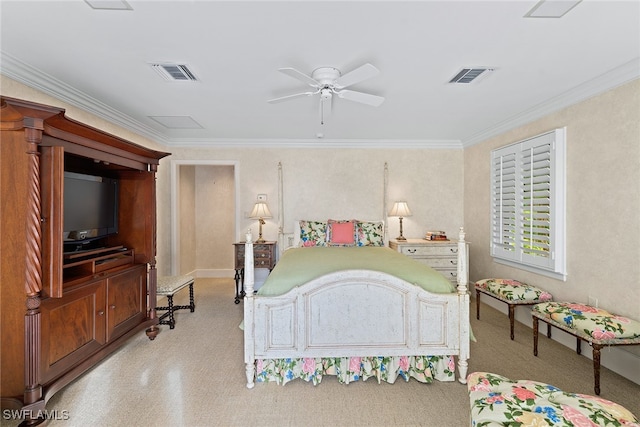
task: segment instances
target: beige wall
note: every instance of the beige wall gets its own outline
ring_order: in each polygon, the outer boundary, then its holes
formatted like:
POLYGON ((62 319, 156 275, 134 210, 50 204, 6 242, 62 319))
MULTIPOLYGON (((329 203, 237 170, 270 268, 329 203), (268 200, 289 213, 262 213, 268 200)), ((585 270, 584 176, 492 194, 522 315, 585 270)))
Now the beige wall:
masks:
POLYGON ((615 308, 619 313, 640 319, 640 100, 640 80, 598 96, 464 150, 465 182, 465 220, 469 241, 473 242, 471 253, 470 274, 474 280, 489 277, 513 277, 535 284, 549 291, 559 300, 573 300, 587 302, 588 296, 597 297, 602 307, 615 308), (489 253, 490 233, 490 187, 489 180, 490 150, 563 126, 567 126, 567 262, 568 274, 566 282, 553 279, 494 263, 489 253))
MULTIPOLYGON (((640 318, 640 79, 625 85, 468 148, 464 150, 464 179, 465 223, 468 240, 472 243, 470 251, 470 280, 492 277, 508 277, 524 281, 540 287, 552 293, 556 300, 587 302, 589 297, 597 298, 599 306, 636 319, 640 318), (489 180, 490 150, 560 127, 567 126, 567 185, 566 192, 567 220, 567 278, 565 282, 495 263, 489 253, 490 233, 490 187, 489 180)), ((635 381, 640 382, 640 360, 636 357, 629 360, 635 371, 635 381)), ((519 312, 519 319, 529 325, 532 320, 523 307, 519 312)), ((607 365, 608 354, 603 356, 603 365, 607 365)))
POLYGON ((195 261, 197 270, 229 270, 233 268, 234 259, 232 245, 235 240, 235 194, 234 171, 233 166, 221 166, 199 165, 196 168, 196 193, 195 214, 196 242, 195 261))
MULTIPOLYGON (((172 159, 178 161, 196 160, 201 161, 238 162, 238 184, 237 182, 239 222, 237 240, 242 239, 247 229, 251 229, 254 236, 258 234, 258 221, 247 218, 259 194, 266 194, 269 207, 273 215, 263 227, 263 238, 276 241, 278 234, 278 163, 283 165, 284 232, 293 232, 293 221, 300 219, 354 218, 365 219, 383 219, 384 164, 388 163, 388 186, 389 208, 394 200, 407 200, 414 215, 404 219, 403 227, 404 235, 410 237, 421 237, 427 229, 442 229, 455 236, 463 218, 463 174, 462 170, 463 152, 458 149, 415 150, 304 148, 300 149, 226 148, 172 148, 172 159)), ((398 218, 389 218, 389 236, 396 237, 399 232, 398 218)), ((169 247, 159 245, 159 258, 169 257, 169 247)), ((159 223, 159 234, 165 234, 170 228, 170 223, 159 223)), ((232 268, 233 261, 231 257, 222 268, 232 268)))

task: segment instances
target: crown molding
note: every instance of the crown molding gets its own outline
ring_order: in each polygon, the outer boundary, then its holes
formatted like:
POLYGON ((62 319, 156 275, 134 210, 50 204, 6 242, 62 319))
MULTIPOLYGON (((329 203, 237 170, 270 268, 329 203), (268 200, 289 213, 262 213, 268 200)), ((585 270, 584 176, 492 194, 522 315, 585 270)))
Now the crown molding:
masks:
POLYGON ((10 78, 60 100, 97 116, 112 123, 162 144, 169 145, 169 140, 153 129, 133 119, 129 116, 59 80, 35 68, 0 50, 0 62, 1 66, 0 73, 10 78))
POLYGON ((461 145, 465 148, 474 145, 513 129, 526 124, 550 114, 634 80, 640 78, 640 56, 630 61, 601 75, 575 87, 549 100, 537 105, 468 138, 463 140, 461 145))
POLYGON ((458 140, 416 140, 402 139, 398 140, 386 139, 375 140, 369 139, 321 139, 316 139, 174 139, 170 141, 169 147, 204 147, 227 148, 350 148, 365 149, 369 148, 378 149, 462 149, 462 143, 458 140))

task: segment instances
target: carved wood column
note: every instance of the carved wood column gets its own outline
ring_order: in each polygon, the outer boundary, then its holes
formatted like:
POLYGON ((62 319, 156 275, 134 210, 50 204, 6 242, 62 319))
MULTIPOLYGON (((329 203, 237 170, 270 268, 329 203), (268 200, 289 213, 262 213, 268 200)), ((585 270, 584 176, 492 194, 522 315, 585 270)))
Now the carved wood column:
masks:
MULTIPOLYGON (((148 284, 148 305, 149 309, 148 316, 151 319, 156 319, 156 312, 157 272, 156 264, 157 246, 157 221, 156 178, 156 174, 158 165, 150 164, 150 171, 153 175, 152 195, 151 196, 153 206, 152 213, 152 231, 151 235, 152 241, 152 253, 149 261, 148 284)), ((146 334, 150 340, 154 340, 159 332, 159 327, 155 324, 146 330, 146 334)))
MULTIPOLYGON (((28 205, 26 224, 26 267, 25 284, 26 302, 25 325, 25 376, 24 407, 28 406, 43 399, 40 368, 41 347, 41 315, 40 310, 42 283, 42 244, 40 190, 40 174, 38 146, 42 140, 43 120, 36 118, 25 118, 24 122, 28 161, 28 191, 27 195, 28 205)), ((25 424, 31 424, 38 421, 26 419, 25 424)))

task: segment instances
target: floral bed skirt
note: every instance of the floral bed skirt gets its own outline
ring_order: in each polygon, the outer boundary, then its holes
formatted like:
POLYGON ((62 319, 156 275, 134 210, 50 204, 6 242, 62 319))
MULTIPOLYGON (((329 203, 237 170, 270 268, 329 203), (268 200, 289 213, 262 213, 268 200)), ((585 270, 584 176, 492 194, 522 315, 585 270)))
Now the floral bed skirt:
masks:
POLYGON ((392 384, 399 377, 407 381, 412 378, 424 383, 431 383, 434 379, 440 381, 455 381, 455 362, 453 356, 404 356, 386 357, 374 356, 372 357, 315 358, 261 359, 256 360, 256 382, 275 382, 283 385, 292 380, 299 378, 317 385, 325 375, 337 376, 339 382, 345 384, 362 379, 364 381, 370 378, 376 378, 379 384, 382 380, 392 384))

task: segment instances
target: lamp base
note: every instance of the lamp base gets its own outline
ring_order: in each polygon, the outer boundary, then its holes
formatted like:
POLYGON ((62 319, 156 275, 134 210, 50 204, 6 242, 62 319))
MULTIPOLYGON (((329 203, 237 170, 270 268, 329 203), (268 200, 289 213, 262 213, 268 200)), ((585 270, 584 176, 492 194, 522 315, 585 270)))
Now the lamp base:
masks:
POLYGON ((254 242, 257 243, 264 243, 266 242, 265 239, 264 239, 261 237, 259 238, 254 242))
POLYGON ((404 238, 406 237, 400 236, 395 239, 398 241, 405 241, 408 239, 404 238))

